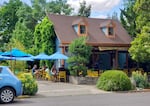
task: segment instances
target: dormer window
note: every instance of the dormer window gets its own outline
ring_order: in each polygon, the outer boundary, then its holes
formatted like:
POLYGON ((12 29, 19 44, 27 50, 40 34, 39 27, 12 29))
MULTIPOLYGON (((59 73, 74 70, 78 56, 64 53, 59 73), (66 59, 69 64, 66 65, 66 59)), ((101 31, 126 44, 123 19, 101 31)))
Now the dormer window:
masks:
POLYGON ((102 32, 106 35, 105 36, 113 38, 115 37, 115 33, 114 29, 115 27, 114 23, 110 20, 111 21, 105 21, 105 22, 101 24, 101 28, 102 32))
POLYGON ((81 18, 78 20, 76 20, 72 23, 74 31, 76 32, 78 36, 87 36, 88 29, 87 31, 88 27, 88 25, 86 19, 85 18, 81 18))
POLYGON ((108 34, 109 36, 113 36, 114 35, 114 31, 113 27, 108 27, 108 34))
POLYGON ((86 26, 84 25, 80 25, 80 34, 86 34, 86 26))

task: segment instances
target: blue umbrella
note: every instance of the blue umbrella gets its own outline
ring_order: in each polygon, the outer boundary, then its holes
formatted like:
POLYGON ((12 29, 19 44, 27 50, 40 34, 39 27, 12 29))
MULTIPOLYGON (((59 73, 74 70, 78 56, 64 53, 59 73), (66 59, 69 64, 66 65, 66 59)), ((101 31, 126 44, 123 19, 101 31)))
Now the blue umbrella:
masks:
POLYGON ((50 60, 49 56, 44 53, 40 53, 39 55, 33 57, 33 59, 38 60, 50 60))
POLYGON ((0 51, 0 56, 3 52, 0 51))
POLYGON ((16 48, 13 48, 11 51, 5 52, 1 54, 2 56, 13 57, 30 57, 30 55, 16 48))
POLYGON ((35 61, 31 58, 33 57, 16 57, 15 60, 22 61, 35 61))
POLYGON ((48 57, 52 60, 62 59, 67 60, 69 58, 67 56, 59 52, 57 52, 53 54, 48 57))
POLYGON ((0 54, 0 60, 10 60, 11 58, 10 57, 2 56, 0 54))

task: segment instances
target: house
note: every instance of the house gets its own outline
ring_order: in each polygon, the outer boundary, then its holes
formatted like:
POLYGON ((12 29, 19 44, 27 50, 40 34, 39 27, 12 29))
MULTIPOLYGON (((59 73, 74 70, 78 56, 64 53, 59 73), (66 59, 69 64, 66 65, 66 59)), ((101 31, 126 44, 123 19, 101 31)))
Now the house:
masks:
POLYGON ((48 14, 48 18, 53 22, 54 28, 57 38, 57 51, 61 50, 62 53, 67 53, 68 49, 68 45, 75 39, 81 36, 87 36, 88 40, 87 39, 87 44, 91 45, 93 48, 89 66, 89 68, 93 68, 96 62, 98 65, 97 70, 103 70, 115 68, 123 68, 123 67, 125 63, 128 67, 128 50, 130 46, 130 44, 132 40, 130 36, 129 36, 127 32, 122 26, 119 21, 110 19, 101 19, 91 18, 76 16, 70 16, 60 15, 48 14))

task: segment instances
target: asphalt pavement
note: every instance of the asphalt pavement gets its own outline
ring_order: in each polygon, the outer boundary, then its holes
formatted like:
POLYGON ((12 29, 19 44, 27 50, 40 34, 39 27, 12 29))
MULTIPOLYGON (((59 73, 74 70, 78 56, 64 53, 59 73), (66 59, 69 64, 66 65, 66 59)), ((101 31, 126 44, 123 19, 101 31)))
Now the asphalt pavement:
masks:
POLYGON ((34 95, 38 97, 39 96, 62 96, 77 95, 92 94, 110 93, 111 92, 107 92, 102 90, 97 89, 95 85, 77 85, 69 83, 60 82, 44 81, 40 80, 42 81, 37 81, 38 83, 38 91, 36 95, 34 95))

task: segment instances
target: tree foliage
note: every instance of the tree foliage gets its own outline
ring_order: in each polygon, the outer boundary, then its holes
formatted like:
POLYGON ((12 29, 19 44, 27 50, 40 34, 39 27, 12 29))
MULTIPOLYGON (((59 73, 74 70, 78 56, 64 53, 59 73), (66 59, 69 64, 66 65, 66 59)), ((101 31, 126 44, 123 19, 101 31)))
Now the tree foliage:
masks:
POLYGON ((136 26, 138 27, 136 27, 139 33, 138 32, 137 38, 135 38, 133 42, 131 44, 131 49, 130 47, 129 51, 132 57, 132 59, 136 60, 138 62, 143 62, 148 61, 146 62, 150 61, 150 28, 149 30, 150 26, 150 13, 149 15, 150 7, 149 8, 150 1, 148 0, 137 0, 134 6, 134 11, 135 11, 137 15, 138 13, 136 20, 136 26))
POLYGON ((24 4, 17 10, 16 15, 18 16, 18 20, 15 26, 15 28, 12 35, 13 35, 12 38, 13 39, 15 39, 21 42, 28 51, 29 52, 31 53, 31 49, 33 45, 32 46, 33 42, 33 34, 35 26, 37 22, 34 18, 32 14, 32 8, 29 6, 25 4, 24 4))
POLYGON ((67 5, 67 0, 54 0, 56 1, 52 1, 47 4, 47 10, 46 8, 47 12, 53 13, 60 14, 70 15, 73 11, 73 9, 68 3, 67 5))
POLYGON ((148 0, 136 0, 136 2, 134 6, 134 10, 137 15, 138 13, 136 20, 137 29, 139 32, 140 33, 144 25, 145 26, 149 26, 150 22, 150 12, 149 14, 150 10, 150 5, 149 7, 150 1, 148 0))
POLYGON ((91 46, 87 45, 86 42, 86 37, 81 37, 79 38, 74 40, 69 46, 69 52, 71 55, 67 62, 68 62, 68 66, 70 71, 73 75, 78 75, 78 72, 81 71, 83 72, 83 76, 84 75, 86 74, 86 70, 87 70, 86 64, 89 63, 89 58, 91 54, 91 46))
POLYGON ((46 15, 45 11, 46 9, 46 4, 47 6, 46 0, 31 0, 31 4, 33 9, 32 8, 32 13, 35 20, 36 18, 36 21, 41 21, 46 15))
POLYGON ((130 49, 129 50, 131 56, 133 60, 136 60, 138 62, 149 62, 150 60, 150 29, 149 29, 150 27, 150 26, 148 27, 149 26, 146 26, 141 29, 143 29, 139 35, 133 40, 135 41, 132 41, 131 45, 132 45, 130 49))
MULTIPOLYGON (((48 20, 48 17, 45 17, 42 21, 42 22, 37 25, 35 29, 34 36, 34 54, 36 55, 43 52, 49 55, 53 53, 54 53, 55 49, 55 36, 56 38, 54 30, 53 23, 48 20)), ((48 66, 50 65, 48 61, 46 61, 47 66, 48 66)), ((43 61, 42 64, 44 63, 43 61)))
POLYGON ((84 1, 80 3, 80 7, 78 11, 78 16, 80 16, 89 17, 91 13, 91 5, 86 6, 86 1, 84 1))
POLYGON ((132 38, 136 37, 136 33, 137 33, 136 29, 136 25, 135 20, 136 22, 136 16, 137 16, 135 12, 134 10, 133 12, 133 7, 136 1, 137 0, 124 0, 124 7, 126 8, 122 9, 121 10, 120 19, 123 26, 128 32, 129 34, 132 38))
POLYGON ((0 11, 0 34, 1 40, 0 38, 1 49, 5 49, 6 48, 1 48, 6 44, 8 43, 11 37, 12 33, 13 29, 14 30, 17 20, 18 22, 18 18, 16 14, 16 13, 18 9, 22 4, 23 3, 19 0, 9 0, 9 2, 4 4, 5 5, 1 6, 0 11))

